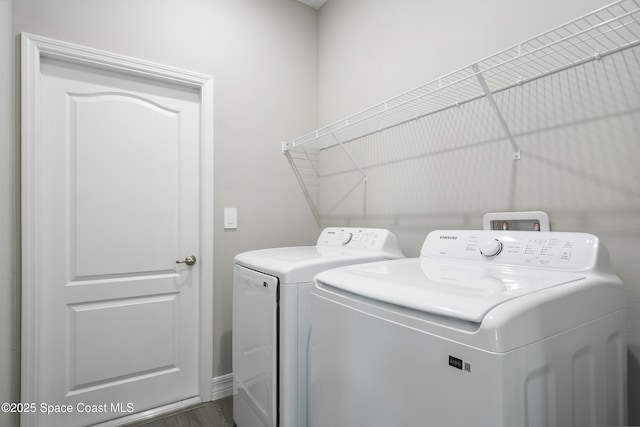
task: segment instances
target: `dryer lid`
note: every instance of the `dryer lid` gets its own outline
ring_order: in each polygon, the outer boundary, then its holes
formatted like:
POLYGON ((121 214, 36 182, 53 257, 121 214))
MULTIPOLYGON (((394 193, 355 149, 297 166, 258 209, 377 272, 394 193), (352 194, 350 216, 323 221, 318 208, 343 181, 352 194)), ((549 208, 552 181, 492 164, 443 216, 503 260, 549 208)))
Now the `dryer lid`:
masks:
POLYGON ((348 265, 389 259, 404 258, 396 237, 388 230, 375 228, 329 227, 324 229, 318 238, 316 246, 282 247, 250 251, 239 254, 235 257, 235 262, 240 265, 278 277, 282 283, 296 283, 311 282, 316 274, 327 269, 348 265))
POLYGON ((581 274, 533 269, 518 268, 502 265, 494 265, 423 259, 402 259, 341 268, 324 272, 315 277, 317 282, 372 299, 421 311, 478 323, 482 322, 485 315, 493 308, 512 299, 560 285, 581 280, 587 276, 581 274))
POLYGON ((382 260, 386 259, 382 253, 371 251, 355 250, 348 248, 339 248, 308 246, 306 247, 295 247, 275 248, 246 252, 239 254, 235 257, 236 264, 278 277, 282 283, 294 283, 311 282, 316 274, 327 269, 348 265, 382 260))

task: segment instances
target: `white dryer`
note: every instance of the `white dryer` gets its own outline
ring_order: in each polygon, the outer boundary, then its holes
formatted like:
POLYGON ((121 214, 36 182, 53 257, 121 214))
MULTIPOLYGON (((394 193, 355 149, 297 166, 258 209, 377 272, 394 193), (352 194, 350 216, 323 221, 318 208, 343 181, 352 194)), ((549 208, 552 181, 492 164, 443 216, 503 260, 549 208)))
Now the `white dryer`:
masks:
POLYGON ((389 230, 365 228, 327 228, 322 231, 315 246, 276 248, 247 252, 237 255, 235 259, 233 292, 233 417, 238 427, 305 427, 307 423, 307 364, 310 321, 311 290, 314 276, 321 271, 336 267, 403 257, 395 236, 389 230))
POLYGON ((462 426, 575 426, 626 425, 627 402, 626 379, 625 297, 621 281, 611 270, 608 255, 596 236, 581 233, 497 231, 434 231, 427 236, 418 259, 408 259, 341 268, 318 274, 312 296, 312 331, 310 348, 310 426, 317 427, 462 426))

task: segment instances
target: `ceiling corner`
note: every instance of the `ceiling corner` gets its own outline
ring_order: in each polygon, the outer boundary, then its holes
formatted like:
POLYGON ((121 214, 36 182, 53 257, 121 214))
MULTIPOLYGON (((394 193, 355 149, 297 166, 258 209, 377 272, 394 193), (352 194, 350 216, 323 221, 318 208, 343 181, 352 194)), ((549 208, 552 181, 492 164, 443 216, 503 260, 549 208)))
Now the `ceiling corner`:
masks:
POLYGON ((296 0, 317 10, 321 8, 328 0, 296 0))

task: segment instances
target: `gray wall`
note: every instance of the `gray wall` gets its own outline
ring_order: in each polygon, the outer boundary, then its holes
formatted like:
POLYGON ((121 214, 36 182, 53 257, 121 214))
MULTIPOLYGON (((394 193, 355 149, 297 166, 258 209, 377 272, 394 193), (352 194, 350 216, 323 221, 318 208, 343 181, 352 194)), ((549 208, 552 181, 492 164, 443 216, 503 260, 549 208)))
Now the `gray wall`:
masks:
MULTIPOLYGON (((0 0, 0 93, 0 121, 0 401, 19 400, 19 275, 19 258, 16 253, 19 237, 19 128, 12 129, 12 113, 19 110, 19 103, 4 95, 12 92, 11 72, 15 69, 17 94, 19 98, 19 33, 26 32, 101 49, 211 75, 214 79, 215 188, 214 361, 214 378, 231 372, 231 293, 233 256, 246 249, 315 243, 318 227, 287 161, 280 151, 280 141, 317 127, 317 11, 292 0, 136 0, 93 1, 75 0, 17 0, 13 2, 13 34, 9 33, 11 26, 11 0, 0 0), (223 225, 223 207, 238 207, 238 229, 225 231, 223 225)), ((11 425, 7 416, 0 413, 0 426, 11 425)))
MULTIPOLYGON (((349 223, 382 226, 394 230, 408 256, 417 256, 425 235, 433 229, 482 228, 482 215, 487 212, 543 210, 550 214, 552 229, 559 231, 584 231, 598 235, 610 252, 614 268, 625 283, 628 300, 628 373, 630 423, 640 425, 640 274, 637 251, 640 241, 640 176, 637 163, 640 153, 640 61, 637 48, 500 94, 496 97, 522 149, 522 160, 511 161, 511 150, 485 99, 345 144, 369 175, 366 186, 338 147, 321 153, 319 206, 321 226, 349 223)), ((462 1, 396 0, 331 0, 319 11, 319 124, 324 126, 479 60, 608 3, 608 0, 535 1, 517 0, 462 1)))

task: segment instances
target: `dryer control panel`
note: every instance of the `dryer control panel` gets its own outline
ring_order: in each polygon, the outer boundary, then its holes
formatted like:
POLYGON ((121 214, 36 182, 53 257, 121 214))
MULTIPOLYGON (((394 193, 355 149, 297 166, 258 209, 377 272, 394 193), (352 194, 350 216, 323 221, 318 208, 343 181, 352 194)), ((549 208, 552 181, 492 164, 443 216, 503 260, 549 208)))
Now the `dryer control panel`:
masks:
POLYGON ((594 268, 598 255, 600 242, 596 236, 585 233, 555 232, 530 232, 483 230, 439 230, 429 234, 424 242, 421 253, 421 257, 432 258, 488 262, 502 264, 571 270, 586 270, 594 268))
POLYGON ((328 227, 323 230, 317 241, 317 247, 335 247, 350 248, 364 250, 387 251, 391 253, 397 254, 397 257, 404 257, 400 251, 397 239, 393 233, 386 229, 370 228, 340 227, 328 227))

